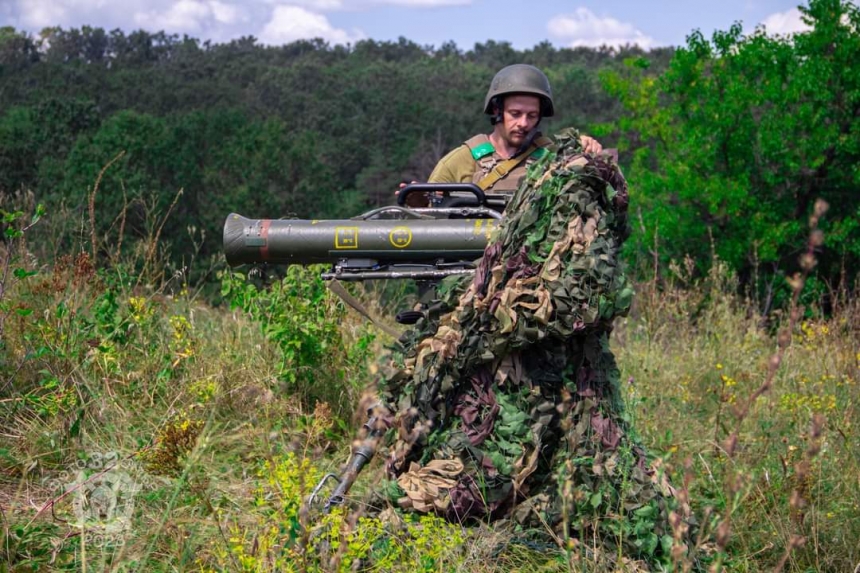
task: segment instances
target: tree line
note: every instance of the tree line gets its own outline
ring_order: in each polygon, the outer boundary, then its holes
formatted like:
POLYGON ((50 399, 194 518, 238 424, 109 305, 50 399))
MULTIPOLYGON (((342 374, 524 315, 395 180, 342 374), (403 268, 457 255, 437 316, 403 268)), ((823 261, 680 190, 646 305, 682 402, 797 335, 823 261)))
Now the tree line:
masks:
MULTIPOLYGON (((321 41, 300 41, 280 47, 264 47, 248 37, 220 45, 162 33, 111 31, 85 27, 81 29, 47 29, 37 39, 5 27, 0 35, 0 193, 31 188, 53 213, 72 211, 62 239, 72 242, 89 194, 105 165, 124 152, 98 180, 99 233, 116 233, 116 218, 133 203, 123 232, 136 233, 142 211, 165 212, 179 188, 184 191, 163 233, 178 251, 191 249, 185 226, 208 230, 203 253, 217 253, 222 218, 231 210, 256 217, 298 216, 312 218, 354 216, 368 207, 389 202, 400 181, 426 178, 436 161, 450 148, 489 126, 480 106, 493 73, 508 63, 530 61, 547 70, 557 93, 559 116, 553 125, 608 123, 617 117, 620 106, 600 85, 599 70, 620 65, 627 56, 643 56, 641 49, 556 49, 547 43, 519 52, 506 43, 487 42, 464 52, 451 43, 433 49, 402 39, 396 42, 361 41, 353 46, 331 46, 321 41)), ((651 53, 665 68, 672 50, 651 53)))
POLYGON ((656 260, 661 268, 688 255, 699 273, 717 256, 736 269, 745 284, 767 291, 768 301, 778 300, 782 275, 796 268, 797 253, 804 248, 807 218, 817 197, 835 206, 824 220, 825 244, 818 247, 819 287, 851 286, 860 262, 860 170, 860 113, 858 7, 845 0, 813 0, 802 8, 810 30, 791 37, 770 36, 762 31, 744 35, 739 25, 708 38, 693 30, 685 46, 644 51, 637 47, 565 49, 544 42, 524 51, 493 40, 465 51, 452 43, 426 47, 402 38, 398 42, 361 41, 351 46, 332 46, 318 39, 265 47, 250 37, 219 44, 161 33, 49 28, 36 37, 8 27, 0 31, 0 195, 32 190, 53 219, 42 227, 46 243, 58 252, 80 242, 89 201, 94 198, 98 233, 107 243, 142 234, 154 215, 172 210, 159 236, 175 258, 195 250, 201 260, 218 254, 223 217, 232 210, 252 217, 344 218, 389 201, 399 181, 425 179, 440 156, 476 132, 490 130, 481 108, 490 78, 503 65, 525 61, 545 70, 555 88, 557 116, 543 125, 546 133, 572 124, 621 149, 623 166, 631 184, 636 225, 627 252, 630 261, 656 260))

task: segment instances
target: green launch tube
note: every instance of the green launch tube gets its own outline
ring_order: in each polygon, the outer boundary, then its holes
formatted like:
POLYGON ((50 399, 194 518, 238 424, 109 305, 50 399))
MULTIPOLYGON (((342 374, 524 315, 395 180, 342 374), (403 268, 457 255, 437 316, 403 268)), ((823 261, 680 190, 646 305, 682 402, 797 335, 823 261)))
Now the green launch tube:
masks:
POLYGON ((453 262, 476 259, 482 256, 490 235, 500 224, 498 220, 485 218, 419 219, 350 219, 346 220, 250 219, 234 213, 226 218, 223 235, 223 244, 227 262, 232 266, 244 264, 301 264, 336 263, 345 259, 365 259, 382 264, 399 263, 424 263, 453 262))

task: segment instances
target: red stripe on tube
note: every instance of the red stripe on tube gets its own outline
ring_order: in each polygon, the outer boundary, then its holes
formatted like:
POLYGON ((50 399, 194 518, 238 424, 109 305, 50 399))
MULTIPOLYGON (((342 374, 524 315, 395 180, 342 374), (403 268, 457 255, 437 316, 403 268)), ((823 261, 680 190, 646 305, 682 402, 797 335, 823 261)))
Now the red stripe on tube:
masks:
POLYGON ((264 245, 260 247, 260 255, 263 261, 268 261, 269 257, 268 238, 268 234, 271 221, 272 220, 266 219, 261 221, 261 238, 265 241, 264 245))

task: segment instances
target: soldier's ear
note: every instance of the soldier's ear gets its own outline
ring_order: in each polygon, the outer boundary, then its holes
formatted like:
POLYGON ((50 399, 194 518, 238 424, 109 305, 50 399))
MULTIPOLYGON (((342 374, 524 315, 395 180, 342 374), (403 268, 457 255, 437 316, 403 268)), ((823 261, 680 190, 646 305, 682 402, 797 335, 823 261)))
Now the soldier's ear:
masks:
POLYGON ((548 117, 554 114, 549 112, 552 108, 552 104, 545 98, 540 98, 540 107, 541 119, 548 117))
POLYGON ((502 100, 497 96, 492 99, 490 104, 492 112, 490 119, 492 126, 502 122, 503 118, 502 100))

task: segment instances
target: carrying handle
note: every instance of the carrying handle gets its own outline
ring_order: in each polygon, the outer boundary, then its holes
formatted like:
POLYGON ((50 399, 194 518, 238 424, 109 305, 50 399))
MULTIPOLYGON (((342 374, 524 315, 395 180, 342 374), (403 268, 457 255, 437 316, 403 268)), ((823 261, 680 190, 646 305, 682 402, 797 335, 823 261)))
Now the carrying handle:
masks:
POLYGON ((486 205, 486 197, 482 189, 473 183, 411 183, 400 189, 397 195, 397 204, 401 206, 405 206, 407 196, 415 192, 431 192, 435 191, 452 192, 466 192, 471 193, 475 196, 478 205, 486 205))

